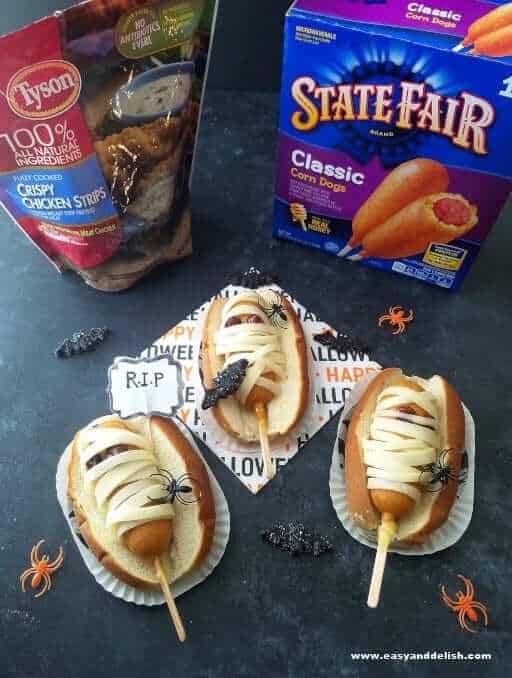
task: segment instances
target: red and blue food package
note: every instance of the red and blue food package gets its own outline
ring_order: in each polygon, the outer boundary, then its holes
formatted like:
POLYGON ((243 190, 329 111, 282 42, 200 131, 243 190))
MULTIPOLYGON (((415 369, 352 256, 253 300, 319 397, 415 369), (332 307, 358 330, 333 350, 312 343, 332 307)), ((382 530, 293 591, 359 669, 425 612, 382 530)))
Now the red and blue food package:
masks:
POLYGON ((89 0, 0 38, 0 202, 20 228, 59 270, 74 269, 89 285, 107 292, 126 289, 161 263, 178 259, 192 252, 189 200, 189 184, 216 9, 215 0, 89 0))

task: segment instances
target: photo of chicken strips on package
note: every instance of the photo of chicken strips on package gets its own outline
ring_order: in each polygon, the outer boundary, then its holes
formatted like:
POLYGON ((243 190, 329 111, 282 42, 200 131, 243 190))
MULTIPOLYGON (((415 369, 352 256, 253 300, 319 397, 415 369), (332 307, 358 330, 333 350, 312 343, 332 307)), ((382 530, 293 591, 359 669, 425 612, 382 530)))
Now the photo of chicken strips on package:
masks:
POLYGON ((181 258, 192 252, 189 200, 189 184, 216 7, 215 0, 89 0, 0 39, 3 58, 0 68, 0 146, 0 200, 12 218, 58 269, 75 269, 89 285, 104 291, 117 291, 129 287, 161 263, 181 258))

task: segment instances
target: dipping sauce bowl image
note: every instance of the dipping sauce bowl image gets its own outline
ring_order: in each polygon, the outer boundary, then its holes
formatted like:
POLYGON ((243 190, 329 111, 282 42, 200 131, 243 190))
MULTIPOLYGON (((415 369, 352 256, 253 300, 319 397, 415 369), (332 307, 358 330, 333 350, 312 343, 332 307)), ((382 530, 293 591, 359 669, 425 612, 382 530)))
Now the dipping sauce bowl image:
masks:
POLYGON ((132 125, 148 123, 169 114, 173 115, 178 113, 184 109, 188 102, 191 91, 195 66, 193 62, 187 61, 161 66, 140 74, 131 81, 120 88, 114 98, 113 107, 113 113, 116 118, 125 123, 132 125))

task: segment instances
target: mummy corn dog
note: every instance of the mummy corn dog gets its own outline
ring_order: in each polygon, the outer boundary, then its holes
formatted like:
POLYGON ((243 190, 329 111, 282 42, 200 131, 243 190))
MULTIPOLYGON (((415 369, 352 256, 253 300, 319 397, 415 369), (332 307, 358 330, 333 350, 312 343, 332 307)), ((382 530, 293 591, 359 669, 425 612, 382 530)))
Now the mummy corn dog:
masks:
POLYGON ((345 450, 345 472, 349 510, 355 523, 369 533, 378 531, 378 550, 369 600, 370 607, 377 605, 387 550, 391 543, 396 542, 403 546, 424 542, 432 532, 446 522, 454 501, 460 476, 462 456, 465 442, 465 426, 462 405, 454 389, 441 377, 435 376, 428 380, 406 376, 398 369, 386 369, 376 377, 354 411, 348 432, 345 450))
POLYGON ((203 562, 211 546, 215 522, 215 507, 207 473, 196 451, 172 421, 158 417, 136 419, 127 423, 115 416, 107 416, 93 422, 76 435, 72 445, 71 460, 68 469, 68 492, 82 539, 103 566, 117 578, 136 588, 161 588, 179 639, 185 642, 186 632, 169 584, 203 562))
POLYGON ((131 552, 143 557, 159 555, 170 546, 174 510, 171 504, 167 503, 165 491, 155 475, 158 471, 150 439, 130 431, 120 420, 108 419, 80 432, 77 443, 86 486, 93 491, 98 507, 106 512, 106 527, 112 527, 118 539, 123 541, 131 552))
POLYGON ((306 407, 309 385, 305 340, 301 324, 288 300, 269 288, 257 291, 246 291, 229 300, 219 298, 213 301, 208 311, 203 334, 202 362, 206 388, 213 386, 217 374, 244 359, 247 363, 246 373, 237 392, 218 402, 210 409, 220 426, 243 443, 251 444, 260 441, 264 457, 266 474, 273 474, 265 440, 283 436, 290 432, 298 422, 306 407))
POLYGON ((141 588, 156 588, 159 584, 152 562, 153 557, 162 557, 169 581, 176 579, 201 562, 210 547, 215 520, 215 511, 207 473, 201 460, 173 422, 158 418, 123 421, 113 415, 94 421, 75 436, 68 474, 68 490, 80 527, 81 535, 106 569, 128 584, 141 588), (177 478, 185 474, 195 480, 187 483, 192 491, 187 494, 187 505, 173 500, 169 493, 170 481, 165 480, 170 471, 177 478))
POLYGON ((453 51, 458 51, 471 46, 470 54, 480 55, 494 57, 512 56, 512 2, 498 7, 481 17, 470 25, 464 40, 453 51))
POLYGON ((390 259, 412 256, 425 251, 432 242, 445 244, 461 237, 475 226, 478 220, 476 207, 472 205, 461 195, 447 193, 449 178, 446 168, 439 163, 429 159, 418 158, 399 165, 384 179, 358 211, 353 220, 353 235, 349 244, 353 246, 362 245, 358 258, 372 257, 390 259))

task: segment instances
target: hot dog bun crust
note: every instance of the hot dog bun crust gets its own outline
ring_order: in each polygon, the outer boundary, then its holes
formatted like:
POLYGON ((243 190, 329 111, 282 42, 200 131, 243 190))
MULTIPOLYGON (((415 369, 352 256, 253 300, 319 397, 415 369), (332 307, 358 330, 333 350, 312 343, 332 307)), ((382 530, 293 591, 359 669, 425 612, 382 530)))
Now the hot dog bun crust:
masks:
MULTIPOLYGON (((172 522, 173 538, 169 552, 161 558, 169 583, 175 581, 201 563, 210 550, 215 526, 215 505, 207 470, 192 446, 173 421, 157 417, 151 417, 151 431, 159 466, 171 472, 175 478, 187 472, 201 488, 201 498, 199 502, 185 506, 174 501, 175 516, 172 522)), ((159 584, 152 560, 136 556, 117 537, 113 529, 105 526, 105 512, 98 509, 94 495, 85 486, 75 438, 72 444, 70 463, 68 469, 68 492, 79 527, 81 536, 101 564, 117 578, 131 586, 143 589, 159 589, 159 584)), ((147 431, 146 419, 131 419, 128 426, 143 434, 147 431)), ((146 528, 151 530, 151 524, 146 524, 146 528)))
MULTIPOLYGON (((345 447, 345 473, 348 507, 354 522, 362 529, 374 533, 380 524, 381 516, 372 503, 367 485, 366 465, 363 460, 363 440, 368 438, 371 421, 378 397, 382 391, 407 377, 398 368, 391 368, 382 371, 372 382, 354 410, 349 426, 345 447)), ((431 533, 446 521, 455 499, 458 485, 458 481, 450 478, 439 492, 422 492, 422 498, 411 513, 398 520, 397 546, 407 546, 423 543, 431 533)), ((441 376, 433 376, 426 384, 429 391, 433 394, 440 405, 441 422, 441 449, 451 450, 446 454, 446 463, 450 465, 454 476, 458 474, 465 445, 465 430, 464 413, 459 396, 450 384, 441 376)), ((411 380, 415 382, 416 378, 412 376, 411 380)))
MULTIPOLYGON (((282 347, 286 357, 286 380, 280 381, 281 393, 268 404, 268 424, 269 438, 274 439, 287 434, 294 428, 303 415, 307 405, 309 392, 309 382, 306 341, 301 323, 289 301, 283 296, 282 303, 284 312, 287 317, 287 327, 282 332, 281 337, 282 347)), ((233 396, 219 401, 210 411, 218 424, 232 436, 245 444, 259 443, 258 425, 255 414, 246 408, 233 396)), ((205 321, 202 337, 202 349, 201 354, 203 375, 205 387, 210 388, 214 385, 213 379, 224 367, 224 358, 215 354, 215 335, 220 327, 222 310, 226 300, 218 297, 210 305, 205 321)))

